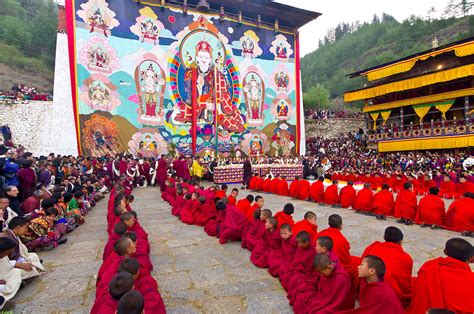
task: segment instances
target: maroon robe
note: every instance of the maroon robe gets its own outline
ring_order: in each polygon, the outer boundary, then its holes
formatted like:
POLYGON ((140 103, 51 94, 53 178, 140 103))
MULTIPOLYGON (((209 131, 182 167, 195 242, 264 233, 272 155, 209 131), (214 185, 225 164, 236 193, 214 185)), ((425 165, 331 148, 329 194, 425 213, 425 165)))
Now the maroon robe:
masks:
POLYGON ((289 263, 285 263, 280 266, 279 274, 279 278, 283 288, 288 291, 289 284, 292 277, 299 272, 309 272, 313 267, 313 263, 316 252, 315 247, 312 245, 307 246, 309 247, 303 248, 298 247, 295 253, 293 260, 289 263))
POLYGON ((289 263, 293 260, 295 253, 297 249, 297 242, 295 237, 291 236, 289 239, 285 240, 282 239, 281 244, 281 249, 275 249, 269 252, 267 258, 269 266, 268 272, 275 277, 279 277, 279 272, 280 266, 284 263, 289 263))
POLYGON ((33 195, 34 189, 35 191, 36 178, 36 174, 34 170, 30 168, 23 168, 18 171, 17 175, 19 179, 20 183, 20 195, 19 200, 23 201, 33 195))
POLYGON ((220 225, 220 237, 219 242, 222 244, 232 241, 240 241, 244 233, 246 233, 250 225, 247 219, 238 208, 234 206, 229 204, 226 209, 226 214, 225 218, 220 225))
POLYGON ((194 224, 194 217, 193 213, 197 208, 199 204, 199 200, 187 200, 181 210, 180 215, 181 221, 187 224, 194 224))
POLYGON ((166 160, 165 160, 162 158, 158 160, 158 166, 156 172, 157 183, 158 183, 162 192, 165 191, 166 185, 165 187, 165 183, 167 176, 167 170, 168 166, 166 160))
POLYGON ((210 219, 207 223, 204 228, 205 232, 210 236, 218 236, 221 222, 225 219, 226 214, 226 210, 216 210, 216 216, 210 219))
POLYGON ((263 241, 256 246, 252 252, 250 257, 250 261, 256 266, 261 268, 265 268, 269 267, 268 260, 268 256, 271 251, 277 250, 281 250, 281 245, 282 239, 278 228, 272 231, 268 230, 264 233, 263 241))
POLYGON ((260 243, 266 230, 265 225, 265 221, 259 219, 254 221, 247 232, 243 235, 242 240, 242 245, 241 243, 242 248, 246 248, 252 251, 258 243, 260 243))
POLYGON ((324 201, 324 186, 322 181, 317 180, 311 185, 310 192, 310 196, 313 201, 317 203, 323 203, 324 201))

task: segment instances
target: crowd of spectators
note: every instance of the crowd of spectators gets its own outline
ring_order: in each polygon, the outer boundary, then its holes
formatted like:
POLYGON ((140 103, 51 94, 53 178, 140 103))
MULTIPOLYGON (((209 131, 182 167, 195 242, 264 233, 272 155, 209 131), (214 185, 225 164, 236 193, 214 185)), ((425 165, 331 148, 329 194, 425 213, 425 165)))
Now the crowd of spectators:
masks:
POLYGON ((363 117, 362 113, 358 112, 349 112, 341 110, 334 110, 330 109, 320 110, 308 109, 306 110, 305 111, 305 117, 311 119, 319 120, 334 119, 362 119, 363 117))
POLYGON ((11 90, 7 91, 0 91, 0 101, 7 102, 30 101, 28 100, 43 101, 47 101, 52 99, 48 93, 40 92, 34 87, 27 86, 22 84, 13 83, 11 90))

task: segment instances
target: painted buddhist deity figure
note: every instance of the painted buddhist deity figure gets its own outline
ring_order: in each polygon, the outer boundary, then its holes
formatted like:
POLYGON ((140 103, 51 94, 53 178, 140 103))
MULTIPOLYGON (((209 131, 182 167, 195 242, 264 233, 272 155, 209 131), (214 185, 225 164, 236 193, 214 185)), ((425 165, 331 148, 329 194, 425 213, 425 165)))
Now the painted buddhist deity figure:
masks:
POLYGON ((143 141, 140 142, 140 144, 139 148, 148 151, 154 151, 156 148, 156 142, 152 140, 152 138, 150 134, 146 134, 144 137, 143 141))
POLYGON ((279 119, 283 118, 287 118, 288 116, 288 105, 282 100, 277 106, 277 112, 279 119))
POLYGON ((262 141, 259 137, 258 135, 254 135, 254 136, 250 143, 250 155, 253 156, 261 156, 263 153, 263 145, 262 141))
POLYGON ((100 108, 104 108, 108 106, 109 106, 111 98, 110 99, 110 94, 106 87, 104 86, 99 82, 93 82, 95 83, 90 86, 88 93, 89 99, 92 104, 93 107, 100 108))
POLYGON ((103 18, 100 8, 97 8, 90 17, 89 20, 89 25, 91 28, 90 33, 94 32, 96 28, 99 29, 103 30, 103 32, 106 37, 108 36, 106 31, 108 30, 108 27, 103 18))
POLYGON ((277 57, 281 59, 287 59, 287 51, 283 44, 284 43, 279 43, 276 50, 277 54, 277 57))
POLYGON ((246 88, 245 92, 248 94, 248 98, 250 102, 250 107, 251 111, 250 116, 251 119, 256 120, 261 119, 261 110, 262 92, 260 83, 256 81, 254 74, 253 76, 252 74, 250 82, 248 82, 246 88))
POLYGON ((164 78, 162 78, 160 73, 155 70, 151 62, 148 67, 145 71, 140 71, 140 86, 141 91, 142 103, 144 106, 143 111, 146 117, 154 117, 161 116, 163 108, 159 104, 161 103, 160 94, 160 85, 164 85, 164 78))
POLYGON ((254 52, 254 46, 255 46, 253 41, 249 36, 245 36, 244 40, 242 42, 243 54, 248 54, 251 56, 253 56, 254 52))
POLYGON ((145 39, 149 39, 151 41, 156 45, 156 42, 159 37, 159 29, 157 25, 151 19, 147 19, 147 20, 140 23, 141 38, 141 42, 144 42, 145 39))
POLYGON ((289 76, 285 73, 282 71, 281 71, 275 75, 275 83, 277 87, 278 90, 282 90, 286 91, 288 90, 289 80, 289 76))

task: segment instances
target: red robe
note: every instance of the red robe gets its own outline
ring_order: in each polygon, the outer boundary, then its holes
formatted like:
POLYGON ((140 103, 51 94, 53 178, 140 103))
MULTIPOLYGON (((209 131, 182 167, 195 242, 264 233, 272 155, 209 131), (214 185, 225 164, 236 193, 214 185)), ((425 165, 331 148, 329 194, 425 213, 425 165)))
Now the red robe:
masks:
POLYGON ((393 194, 391 191, 387 190, 381 190, 373 196, 372 207, 371 211, 376 214, 379 215, 393 216, 394 212, 395 203, 394 202, 393 194))
POLYGON ((212 218, 209 219, 204 228, 204 231, 210 236, 217 236, 219 232, 219 227, 221 223, 225 218, 226 212, 225 210, 216 210, 216 216, 212 218))
POLYGON ((259 220, 254 220, 247 232, 243 234, 242 241, 242 245, 241 243, 242 248, 246 248, 250 250, 251 251, 254 249, 257 244, 261 242, 266 231, 265 225, 265 221, 258 219, 259 220))
POLYGON ((410 314, 424 314, 429 308, 441 308, 450 310, 458 314, 474 313, 474 274, 470 269, 469 265, 456 259, 449 257, 439 257, 425 263, 418 272, 418 279, 413 290, 413 300, 407 311, 410 314))
POLYGON ((445 204, 443 200, 439 197, 435 195, 429 194, 424 197, 420 199, 416 216, 415 222, 419 224, 423 223, 433 225, 443 226, 445 223, 445 204))
POLYGON ((333 184, 326 188, 324 195, 324 199, 325 203, 329 205, 333 205, 338 204, 339 200, 338 190, 338 186, 335 184, 333 184))
POLYGON ((354 292, 352 289, 349 276, 345 270, 341 267, 334 269, 329 277, 321 275, 318 286, 318 290, 302 293, 297 295, 293 307, 295 314, 304 313, 332 313, 339 310, 344 310, 351 309, 353 306, 355 298, 354 292))
POLYGON ((295 253, 293 260, 289 263, 284 263, 280 266, 279 273, 279 278, 283 288, 287 291, 292 277, 302 272, 310 272, 313 267, 314 258, 316 254, 315 246, 311 245, 307 246, 309 247, 303 248, 298 247, 295 253))
POLYGON ((96 299, 91 309, 90 313, 93 314, 115 314, 117 310, 118 302, 118 300, 113 299, 111 295, 110 295, 107 290, 105 293, 101 293, 98 297, 96 295, 96 299))
POLYGON ((276 218, 278 222, 278 230, 280 230, 280 229, 283 224, 289 224, 292 228, 294 224, 294 221, 292 217, 292 216, 287 214, 282 211, 278 212, 274 215, 274 218, 276 218))
POLYGON ((185 203, 186 201, 183 196, 184 195, 177 195, 175 200, 172 203, 171 213, 175 216, 176 216, 180 215, 181 209, 185 203))
POLYGON ((165 314, 166 312, 165 306, 160 294, 159 295, 157 284, 155 280, 152 276, 148 274, 143 277, 140 273, 138 277, 135 281, 134 289, 140 292, 144 298, 144 313, 165 314))
POLYGON ((215 206, 214 204, 206 203, 203 204, 199 203, 196 213, 194 215, 194 223, 199 226, 205 226, 209 220, 210 219, 216 214, 215 211, 215 206))
POLYGON ((373 255, 377 256, 383 260, 386 266, 386 273, 383 280, 388 283, 393 289, 403 305, 407 306, 410 301, 412 290, 412 277, 413 261, 410 255, 406 253, 400 245, 390 242, 382 242, 376 241, 367 247, 361 257, 362 258, 368 255, 373 255))
POLYGON ((264 179, 260 177, 257 177, 255 185, 255 190, 262 190, 262 184, 263 186, 264 179))
POLYGON ((311 185, 310 192, 310 196, 312 200, 318 203, 323 203, 324 201, 324 186, 322 181, 317 180, 311 185))
POLYGON ((248 189, 251 190, 256 190, 256 186, 257 178, 259 177, 254 176, 249 180, 249 184, 248 189))
POLYGON ((285 240, 282 239, 281 244, 281 249, 275 249, 269 252, 267 258, 269 267, 268 271, 272 276, 277 277, 279 276, 279 272, 280 266, 284 263, 289 263, 293 260, 295 253, 297 249, 297 242, 295 237, 291 236, 289 239, 285 240))
POLYGON ((310 187, 310 183, 306 180, 300 180, 299 183, 298 199, 303 200, 307 200, 309 196, 310 187))
POLYGON ((233 205, 235 206, 237 202, 236 198, 231 195, 230 195, 226 198, 228 198, 228 204, 233 205))
POLYGON ((408 219, 410 220, 414 220, 417 209, 417 198, 415 193, 404 189, 399 192, 396 199, 395 204, 395 209, 394 216, 398 218, 408 219))
POLYGON ((466 231, 474 232, 474 199, 466 197, 453 202, 449 208, 446 214, 446 228, 452 230, 461 232, 466 231))
POLYGON ((356 256, 351 256, 350 251, 350 244, 340 230, 336 228, 330 227, 326 229, 319 232, 318 236, 326 236, 330 237, 333 241, 333 247, 332 251, 336 254, 341 264, 348 273, 352 281, 355 282, 358 277, 358 266, 360 265, 361 261, 360 257, 356 256))
POLYGON ((272 180, 268 178, 264 180, 262 184, 262 188, 263 192, 270 192, 271 184, 272 180))
POLYGON ((427 181, 423 180, 420 184, 420 186, 418 190, 418 191, 420 194, 423 193, 428 193, 430 188, 432 187, 436 187, 436 184, 434 180, 431 179, 427 181))
POLYGON ((469 192, 474 193, 474 184, 470 182, 466 182, 464 183, 457 183, 456 186, 456 192, 458 197, 462 196, 467 192, 469 192))
POLYGON ((199 205, 199 201, 197 200, 187 200, 184 205, 180 213, 180 217, 182 222, 186 223, 191 225, 194 224, 194 213, 199 205))
POLYGON ((456 185, 454 182, 450 181, 442 181, 440 185, 440 190, 438 195, 441 197, 448 199, 449 199, 453 198, 456 193, 456 185))
POLYGON ((253 221, 253 212, 252 207, 250 201, 245 198, 240 200, 239 200, 236 205, 237 209, 238 207, 242 213, 250 222, 253 221))
POLYGON ((353 203, 356 197, 356 190, 352 187, 354 186, 346 185, 341 189, 340 193, 340 197, 339 204, 340 204, 342 208, 349 208, 353 203))
POLYGON ((227 205, 226 211, 226 215, 224 219, 220 225, 220 237, 219 242, 222 244, 232 241, 240 241, 244 233, 246 233, 249 228, 249 222, 247 219, 237 207, 231 205, 227 205))
POLYGON ((308 232, 313 243, 315 243, 316 240, 318 236, 317 225, 315 225, 311 224, 308 220, 304 219, 295 224, 292 229, 292 234, 296 236, 300 233, 298 232, 304 231, 308 232))
POLYGON ((369 188, 364 188, 358 192, 353 204, 353 209, 357 211, 370 212, 372 208, 373 191, 369 188))
POLYGON ((115 233, 114 233, 110 235, 106 244, 104 248, 103 257, 104 262, 105 260, 114 250, 114 245, 117 240, 121 238, 121 235, 119 235, 115 233))
POLYGON ((220 190, 216 192, 215 193, 215 198, 217 198, 222 199, 222 198, 226 197, 226 191, 220 190))
POLYGON ((372 314, 376 313, 391 314, 404 314, 405 311, 393 290, 391 286, 385 282, 381 281, 371 283, 367 283, 366 279, 361 279, 360 283, 359 298, 359 308, 345 311, 338 311, 337 314, 372 314))
POLYGON ((278 181, 277 191, 277 195, 284 196, 288 196, 289 192, 288 187, 288 182, 285 180, 283 179, 278 181))
POLYGON ((300 181, 299 180, 295 180, 290 184, 289 191, 289 196, 295 198, 299 197, 298 196, 299 189, 299 185, 300 181))
POLYGON ((269 192, 271 192, 273 194, 277 194, 278 190, 278 187, 279 183, 281 180, 277 178, 275 178, 271 180, 269 192))
POLYGON ((280 249, 282 240, 279 229, 278 228, 272 231, 268 230, 265 232, 261 243, 257 244, 252 252, 250 257, 250 261, 256 266, 261 268, 265 268, 269 267, 268 260, 268 256, 271 251, 280 249))

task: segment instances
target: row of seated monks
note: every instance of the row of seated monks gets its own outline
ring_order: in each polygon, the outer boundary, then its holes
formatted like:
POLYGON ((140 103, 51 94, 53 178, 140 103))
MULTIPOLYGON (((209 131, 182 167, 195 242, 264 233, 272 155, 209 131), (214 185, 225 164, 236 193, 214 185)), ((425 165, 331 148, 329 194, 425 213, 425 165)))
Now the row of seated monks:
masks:
POLYGON ((132 314, 148 313, 162 314, 167 312, 159 292, 157 282, 149 273, 154 269, 149 256, 150 248, 147 234, 138 221, 136 212, 131 209, 130 205, 134 198, 130 191, 118 183, 111 191, 108 205, 107 218, 107 229, 109 237, 103 251, 103 263, 98 271, 96 283, 96 297, 90 314, 132 314))
POLYGON ((369 183, 365 183, 363 188, 357 192, 353 185, 353 181, 348 181, 346 185, 339 190, 339 180, 333 180, 331 186, 324 187, 324 178, 322 177, 312 183, 306 180, 295 179, 289 186, 287 181, 281 177, 263 179, 254 175, 249 182, 249 190, 259 191, 311 201, 336 207, 349 208, 361 213, 375 216, 379 219, 384 219, 388 216, 398 218, 398 222, 410 225, 414 223, 419 224, 423 227, 440 228, 461 232, 465 236, 472 236, 474 231, 474 188, 469 182, 459 183, 468 185, 466 191, 461 195, 456 194, 454 200, 446 211, 445 201, 438 195, 441 193, 439 188, 433 186, 428 189, 428 193, 418 201, 417 193, 410 181, 404 182, 401 190, 397 192, 396 197, 388 184, 384 183, 376 194, 369 183))
POLYGON ((349 242, 342 233, 343 222, 340 215, 334 214, 328 218, 329 229, 318 231, 317 215, 310 211, 306 212, 303 219, 297 222, 293 221, 294 205, 288 202, 282 210, 274 214, 264 207, 264 197, 249 195, 237 201, 239 190, 235 188, 227 195, 227 185, 213 186, 206 189, 198 183, 185 181, 180 178, 168 178, 162 198, 171 205, 171 213, 176 216, 184 223, 202 226, 207 234, 218 238, 221 245, 231 241, 240 241, 243 248, 251 251, 250 260, 256 267, 267 268, 271 276, 278 277, 287 294, 288 300, 296 313, 412 313, 417 314, 470 313, 474 312, 474 277, 468 264, 474 262, 474 247, 467 241, 456 237, 446 242, 445 251, 446 257, 439 257, 426 262, 420 269, 416 278, 412 277, 413 259, 402 247, 404 235, 400 229, 393 226, 386 228, 383 241, 376 241, 369 245, 360 257, 351 255, 349 242), (359 305, 355 309, 356 299, 359 305))

